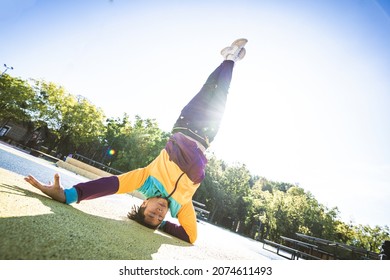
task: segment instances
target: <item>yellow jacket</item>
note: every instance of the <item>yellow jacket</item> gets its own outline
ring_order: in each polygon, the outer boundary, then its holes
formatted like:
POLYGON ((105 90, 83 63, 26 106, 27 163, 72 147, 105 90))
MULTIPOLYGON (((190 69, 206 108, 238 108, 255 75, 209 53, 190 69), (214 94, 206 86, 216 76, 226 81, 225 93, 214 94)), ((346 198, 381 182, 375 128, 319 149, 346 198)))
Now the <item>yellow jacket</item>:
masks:
MULTIPOLYGON (((160 195, 163 197, 169 197, 170 205, 169 207, 172 217, 178 218, 180 225, 188 236, 189 242, 194 243, 197 237, 197 231, 196 214, 192 202, 192 198, 201 182, 193 182, 203 180, 207 161, 202 152, 197 146, 195 142, 191 141, 179 133, 175 133, 170 139, 165 149, 160 152, 159 156, 146 167, 134 170, 117 176, 119 180, 119 187, 117 193, 129 193, 137 190, 149 198, 160 195)), ((174 235, 176 232, 168 232, 174 235)))

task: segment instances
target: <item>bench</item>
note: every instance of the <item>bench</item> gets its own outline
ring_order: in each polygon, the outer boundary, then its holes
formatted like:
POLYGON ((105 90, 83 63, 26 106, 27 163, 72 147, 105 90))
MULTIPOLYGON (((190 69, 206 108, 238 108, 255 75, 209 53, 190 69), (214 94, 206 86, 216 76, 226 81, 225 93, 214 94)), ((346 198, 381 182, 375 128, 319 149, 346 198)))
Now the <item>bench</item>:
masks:
POLYGON ((263 249, 273 252, 280 256, 293 260, 306 259, 310 259, 321 260, 318 257, 308 254, 297 249, 292 248, 272 241, 265 239, 263 241, 263 249), (273 251, 266 248, 265 245, 268 245, 276 249, 276 252, 273 251), (283 254, 283 251, 290 254, 288 257, 286 254, 283 254))
POLYGON ((58 158, 43 152, 35 149, 33 148, 31 148, 30 154, 34 156, 43 158, 49 161, 56 162, 59 160, 58 158))
POLYGON ((192 200, 194 207, 195 210, 199 219, 207 221, 210 213, 211 212, 204 209, 206 205, 202 203, 198 202, 194 200, 192 200), (201 208, 202 207, 204 208, 201 208))
POLYGON ((342 243, 337 242, 307 235, 299 233, 295 234, 300 238, 309 241, 326 248, 325 251, 318 250, 319 253, 322 253, 322 256, 326 256, 330 259, 345 259, 343 258, 352 259, 371 259, 378 260, 378 254, 367 250, 342 243), (345 252, 349 251, 351 256, 348 256, 345 252), (344 252, 339 251, 338 249, 342 249, 344 252), (333 252, 325 252, 329 250, 333 252))
POLYGON ((304 253, 307 253, 314 258, 324 259, 324 256, 328 257, 326 258, 328 259, 333 256, 327 252, 324 251, 320 249, 318 245, 313 244, 294 239, 282 236, 279 237, 287 243, 289 243, 293 244, 293 248, 295 249, 302 250, 301 248, 303 248, 304 253), (309 252, 306 251, 308 250, 309 252))

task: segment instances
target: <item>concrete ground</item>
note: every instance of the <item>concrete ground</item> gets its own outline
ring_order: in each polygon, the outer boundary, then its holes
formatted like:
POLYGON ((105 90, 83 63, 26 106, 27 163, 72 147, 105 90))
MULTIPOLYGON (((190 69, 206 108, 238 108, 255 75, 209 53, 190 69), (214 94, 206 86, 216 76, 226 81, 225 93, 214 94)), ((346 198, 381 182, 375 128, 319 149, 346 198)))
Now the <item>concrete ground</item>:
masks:
POLYGON ((262 249, 262 243, 241 236, 204 222, 198 223, 198 239, 194 246, 159 231, 150 230, 130 220, 126 216, 132 204, 139 203, 139 199, 128 195, 115 195, 88 201, 70 206, 59 203, 42 194, 23 180, 23 176, 0 167, 0 260, 40 260, 44 259, 59 260, 124 260, 128 259, 139 260, 259 260, 284 259, 273 253, 262 249))

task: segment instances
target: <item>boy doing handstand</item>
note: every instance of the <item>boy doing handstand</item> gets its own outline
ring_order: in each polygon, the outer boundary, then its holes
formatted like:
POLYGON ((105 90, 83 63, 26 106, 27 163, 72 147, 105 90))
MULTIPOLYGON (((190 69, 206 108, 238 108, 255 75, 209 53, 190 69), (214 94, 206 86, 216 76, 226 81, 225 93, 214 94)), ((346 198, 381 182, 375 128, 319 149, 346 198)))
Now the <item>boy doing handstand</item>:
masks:
POLYGON ((27 176, 25 180, 53 199, 63 203, 69 204, 113 194, 129 193, 135 191, 142 193, 146 198, 140 207, 133 207, 128 217, 150 228, 159 229, 190 243, 194 243, 197 237, 197 228, 196 215, 191 199, 204 178, 207 161, 204 153, 217 134, 224 111, 229 87, 231 82, 234 64, 245 56, 246 51, 244 47, 247 42, 247 39, 238 39, 221 51, 224 60, 210 75, 201 89, 183 109, 179 117, 173 127, 172 134, 165 147, 155 159, 146 167, 133 170, 123 174, 106 177, 78 184, 69 189, 65 189, 61 187, 59 175, 55 174, 53 184, 47 185, 40 182, 31 175, 27 176), (169 209, 171 216, 178 219, 179 225, 168 221, 163 221, 169 209))

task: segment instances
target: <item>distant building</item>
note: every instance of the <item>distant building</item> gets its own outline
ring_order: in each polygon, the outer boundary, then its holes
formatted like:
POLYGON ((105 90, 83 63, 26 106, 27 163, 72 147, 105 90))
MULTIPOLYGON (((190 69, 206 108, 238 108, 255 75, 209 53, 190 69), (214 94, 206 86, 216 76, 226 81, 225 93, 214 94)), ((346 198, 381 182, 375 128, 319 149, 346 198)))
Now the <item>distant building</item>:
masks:
POLYGON ((28 125, 24 124, 17 123, 13 121, 1 120, 0 121, 0 139, 4 141, 11 142, 15 142, 20 143, 24 142, 31 129, 28 125))
POLYGON ((10 120, 0 120, 0 140, 7 142, 11 144, 18 144, 32 148, 39 149, 40 147, 48 136, 49 132, 46 126, 35 128, 31 122, 27 123, 23 123, 17 122, 10 120))

